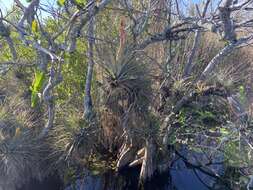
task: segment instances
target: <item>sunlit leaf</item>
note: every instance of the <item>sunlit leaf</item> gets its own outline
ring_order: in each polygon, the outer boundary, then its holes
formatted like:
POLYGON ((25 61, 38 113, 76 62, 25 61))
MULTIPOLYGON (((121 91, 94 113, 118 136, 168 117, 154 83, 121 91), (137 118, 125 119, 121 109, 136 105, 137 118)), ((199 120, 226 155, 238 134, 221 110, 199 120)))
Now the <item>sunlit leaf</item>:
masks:
POLYGON ((33 20, 32 23, 32 31, 35 35, 38 31, 38 24, 36 20, 33 20))
POLYGON ((81 6, 83 6, 88 2, 85 0, 75 0, 76 3, 81 6))
POLYGON ((228 135, 229 133, 228 129, 224 128, 220 128, 220 131, 222 135, 228 135))
POLYGON ((65 2, 65 0, 57 0, 57 4, 60 6, 64 6, 65 2))
POLYGON ((45 80, 45 73, 39 70, 36 70, 35 74, 35 78, 34 79, 31 87, 30 88, 31 92, 32 90, 31 99, 31 107, 35 107, 36 106, 39 99, 39 93, 42 88, 44 80, 45 80))

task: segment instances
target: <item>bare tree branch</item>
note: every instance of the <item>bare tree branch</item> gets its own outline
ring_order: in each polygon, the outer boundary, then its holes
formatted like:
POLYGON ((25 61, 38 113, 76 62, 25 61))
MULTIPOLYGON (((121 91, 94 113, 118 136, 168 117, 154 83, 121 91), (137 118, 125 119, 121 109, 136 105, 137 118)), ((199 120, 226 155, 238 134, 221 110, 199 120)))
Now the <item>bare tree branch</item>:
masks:
POLYGON ((14 61, 17 59, 17 54, 13 41, 10 36, 10 30, 3 22, 3 15, 1 9, 0 10, 0 36, 4 37, 9 47, 14 61))
MULTIPOLYGON (((197 49, 199 45, 201 34, 200 28, 199 30, 198 28, 195 32, 194 40, 192 48, 185 67, 183 77, 188 77, 191 72, 192 68, 193 60, 195 56, 197 49)), ((203 11, 201 15, 200 13, 200 18, 201 20, 204 19, 209 5, 211 1, 212 0, 207 0, 205 4, 204 10, 203 11)), ((198 11, 198 6, 196 8, 198 11)))
MULTIPOLYGON (((88 59, 89 59, 88 63, 88 67, 86 81, 85 88, 84 107, 84 117, 88 120, 90 120, 92 116, 93 109, 91 93, 91 88, 93 72, 94 60, 93 50, 94 40, 94 17, 91 15, 94 15, 94 5, 89 8, 89 15, 90 19, 88 29, 88 49, 88 59)), ((91 0, 89 1, 94 3, 94 0, 91 0)))
POLYGON ((253 35, 250 35, 250 36, 243 38, 239 39, 236 43, 231 43, 223 48, 218 54, 214 57, 213 58, 206 67, 202 73, 199 79, 202 80, 203 80, 212 72, 216 65, 218 65, 224 57, 228 56, 229 54, 233 52, 233 50, 239 47, 241 47, 249 45, 250 41, 253 39, 253 35))

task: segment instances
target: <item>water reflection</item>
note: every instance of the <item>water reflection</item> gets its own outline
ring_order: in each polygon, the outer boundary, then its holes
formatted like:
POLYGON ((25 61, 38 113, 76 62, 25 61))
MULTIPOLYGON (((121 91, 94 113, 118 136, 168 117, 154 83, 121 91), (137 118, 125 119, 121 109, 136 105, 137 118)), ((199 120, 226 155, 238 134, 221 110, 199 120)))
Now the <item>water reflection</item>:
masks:
MULTIPOLYGON (((144 190, 207 190, 211 189, 220 190, 225 190, 230 188, 225 186, 216 178, 203 172, 200 168, 192 166, 186 162, 182 158, 178 158, 173 164, 168 172, 161 175, 157 176, 151 181, 144 186, 144 190)), ((91 175, 81 180, 77 180, 75 183, 68 187, 64 190, 135 190, 140 189, 138 186, 138 177, 140 168, 133 168, 117 174, 113 172, 109 172, 103 175, 97 176, 93 176, 91 175)), ((214 164, 209 166, 210 169, 221 175, 224 171, 224 167, 220 164, 218 165, 214 164)), ((201 157, 198 154, 197 157, 201 157)))
MULTIPOLYGON (((16 190, 62 190, 64 189, 63 184, 59 177, 56 175, 52 176, 50 176, 40 181, 41 180, 34 179, 30 180, 28 184, 26 184, 18 189, 16 190)), ((0 189, 1 190, 1 187, 0 189)))
MULTIPOLYGON (((78 179, 73 183, 68 185, 64 190, 135 190, 139 189, 152 190, 207 190, 211 189, 220 190, 225 190, 229 187, 224 186, 215 177, 208 175, 200 169, 189 164, 185 162, 183 158, 178 158, 172 165, 169 171, 161 175, 157 176, 151 181, 141 188, 138 185, 138 180, 140 168, 134 168, 128 169, 117 174, 112 171, 106 173, 102 175, 88 175, 82 179, 78 179)), ((63 185, 60 180, 56 177, 50 177, 41 182, 34 180, 30 183, 18 190, 63 190, 63 185)), ((224 173, 224 169, 222 165, 210 165, 210 168, 214 170, 220 174, 224 173)))
MULTIPOLYGON (((210 189, 209 185, 214 186, 216 180, 213 178, 200 172, 200 171, 192 169, 187 167, 182 160, 175 163, 176 164, 180 164, 180 168, 176 169, 172 169, 168 172, 161 175, 157 176, 151 181, 144 186, 144 190, 208 190, 210 189)), ((138 186, 138 180, 139 168, 137 168, 128 170, 116 175, 110 172, 105 174, 101 176, 89 176, 81 180, 77 180, 76 183, 69 186, 64 190, 134 190, 141 189, 138 186)), ((219 190, 224 190, 224 187, 219 190)))
POLYGON ((81 179, 77 180, 74 184, 72 184, 65 189, 66 190, 77 190, 75 189, 82 190, 102 190, 107 189, 114 190, 133 189, 133 190, 138 188, 138 181, 139 169, 137 168, 135 169, 130 169, 117 174, 116 174, 112 171, 113 172, 108 172, 104 174, 99 176, 95 176, 91 175, 87 176, 83 179, 81 179))

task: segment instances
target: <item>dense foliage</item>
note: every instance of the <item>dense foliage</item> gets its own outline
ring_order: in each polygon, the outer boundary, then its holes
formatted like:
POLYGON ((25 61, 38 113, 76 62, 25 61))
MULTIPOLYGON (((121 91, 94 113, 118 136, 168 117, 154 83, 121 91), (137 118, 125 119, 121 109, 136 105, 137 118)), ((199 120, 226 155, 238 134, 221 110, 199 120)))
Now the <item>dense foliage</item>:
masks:
POLYGON ((223 185, 240 188, 250 187, 252 179, 252 153, 253 145, 252 126, 252 57, 252 19, 248 20, 245 15, 252 15, 252 1, 238 2, 225 0, 220 3, 211 0, 201 1, 194 6, 190 0, 186 5, 183 1, 165 0, 123 1, 119 0, 111 1, 58 0, 47 3, 37 0, 29 0, 24 6, 21 1, 15 0, 15 5, 5 13, 1 10, 0 25, 0 41, 1 45, 0 62, 0 189, 15 189, 33 178, 41 179, 56 171, 67 185, 80 176, 75 175, 88 170, 96 174, 110 170, 119 171, 131 167, 140 166, 140 186, 156 174, 168 170, 173 162, 179 158, 192 167, 199 168, 211 176, 215 176, 223 185), (222 158, 220 163, 225 167, 223 174, 214 172, 209 166, 216 162, 218 158, 222 158), (230 170, 236 171, 234 176, 228 174, 230 170), (186 148, 189 154, 182 153, 186 148), (198 158, 192 153, 201 154, 198 158))

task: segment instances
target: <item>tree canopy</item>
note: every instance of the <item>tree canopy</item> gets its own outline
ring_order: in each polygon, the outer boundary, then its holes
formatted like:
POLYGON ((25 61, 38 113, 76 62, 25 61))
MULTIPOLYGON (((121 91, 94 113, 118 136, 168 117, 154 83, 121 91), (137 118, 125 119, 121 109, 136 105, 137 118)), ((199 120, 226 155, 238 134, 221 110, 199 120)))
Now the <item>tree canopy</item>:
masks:
POLYGON ((252 86, 253 0, 206 0, 194 1, 172 0, 51 0, 46 2, 38 0, 26 0, 26 4, 19 0, 14 0, 14 6, 6 12, 0 9, 0 87, 0 170, 0 189, 14 189, 32 178, 50 175, 48 173, 57 171, 66 182, 68 174, 73 170, 85 169, 102 172, 108 170, 120 171, 126 168, 140 166, 139 182, 140 186, 153 178, 155 174, 168 170, 175 159, 179 157, 192 166, 197 167, 228 185, 242 188, 251 186, 253 137, 252 132, 252 86), (238 171, 244 171, 246 180, 241 178, 236 180, 217 173, 208 167, 217 160, 217 156, 222 156, 222 164, 228 168, 234 168, 238 171), (182 155, 182 147, 186 147, 188 151, 205 155, 198 158, 190 154, 182 155), (27 180, 19 179, 22 173, 27 174, 27 180))

